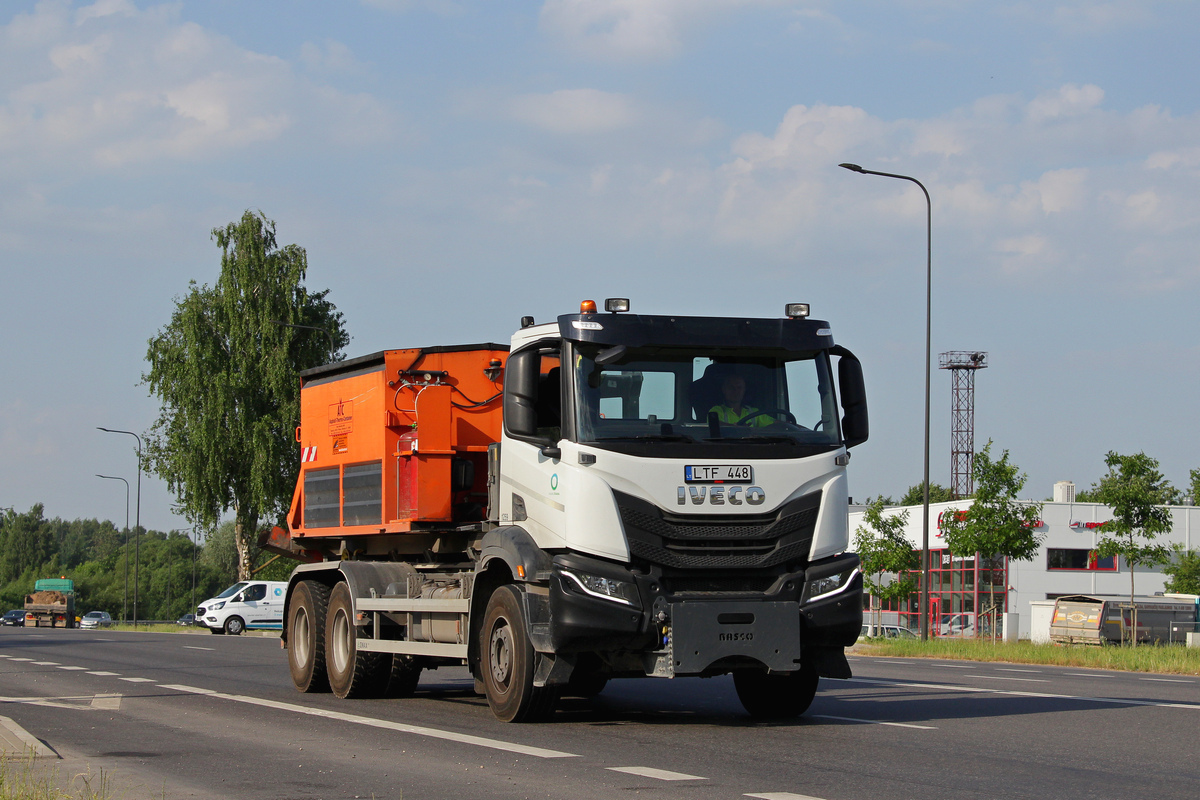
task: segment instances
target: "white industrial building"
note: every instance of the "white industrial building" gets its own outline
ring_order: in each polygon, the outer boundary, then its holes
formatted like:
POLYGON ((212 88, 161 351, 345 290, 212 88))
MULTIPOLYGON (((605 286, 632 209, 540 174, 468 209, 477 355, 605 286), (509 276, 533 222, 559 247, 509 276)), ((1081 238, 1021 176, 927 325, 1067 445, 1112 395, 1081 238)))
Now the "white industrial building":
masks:
MULTIPOLYGON (((1075 485, 1061 481, 1054 489, 1055 502, 1044 502, 1037 533, 1045 536, 1033 561, 991 561, 950 554, 941 538, 939 520, 948 510, 969 508, 971 500, 930 504, 929 540, 931 572, 930 589, 931 633, 956 633, 989 630, 986 613, 990 607, 1019 615, 1020 637, 1030 638, 1033 604, 1072 594, 1128 595, 1130 591, 1130 567, 1123 559, 1097 559, 1095 551, 1101 535, 1100 526, 1111 518, 1111 508, 1102 504, 1073 502, 1075 485)), ((1200 549, 1200 506, 1169 506, 1173 531, 1154 540, 1169 546, 1177 543, 1187 549, 1200 549)), ((1158 567, 1138 566, 1133 576, 1137 595, 1149 595, 1163 591, 1166 577, 1158 567)), ((885 624, 901 624, 916 630, 919 625, 919 598, 915 593, 908 603, 888 609, 885 624)), ((922 543, 922 506, 886 509, 885 516, 908 512, 906 535, 917 551, 922 543)), ((863 522, 864 506, 852 506, 850 514, 851 537, 863 522)))

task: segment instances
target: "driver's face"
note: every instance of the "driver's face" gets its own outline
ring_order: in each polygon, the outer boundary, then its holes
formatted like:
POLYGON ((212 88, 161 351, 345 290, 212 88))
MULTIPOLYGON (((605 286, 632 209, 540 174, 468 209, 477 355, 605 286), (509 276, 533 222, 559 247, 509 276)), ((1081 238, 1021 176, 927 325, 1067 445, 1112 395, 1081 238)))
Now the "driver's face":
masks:
POLYGON ((740 408, 745 392, 745 383, 744 378, 737 376, 731 376, 725 378, 722 384, 722 391, 725 401, 726 406, 733 408, 740 408))

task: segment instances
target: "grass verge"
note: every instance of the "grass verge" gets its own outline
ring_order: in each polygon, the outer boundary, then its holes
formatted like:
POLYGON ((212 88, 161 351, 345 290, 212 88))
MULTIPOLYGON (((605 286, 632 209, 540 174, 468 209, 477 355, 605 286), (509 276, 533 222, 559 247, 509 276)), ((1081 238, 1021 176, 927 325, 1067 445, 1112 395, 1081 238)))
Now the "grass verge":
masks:
POLYGON ((1151 646, 1100 646, 1037 644, 1027 641, 1015 643, 993 642, 989 640, 940 638, 931 641, 882 639, 860 639, 854 650, 855 654, 912 658, 929 658, 1047 665, 1163 674, 1200 675, 1200 648, 1187 648, 1181 645, 1151 646))
POLYGON ((0 754, 0 800, 107 800, 111 794, 107 775, 102 770, 97 776, 90 773, 73 776, 67 792, 59 786, 59 774, 56 768, 39 765, 33 758, 0 754))

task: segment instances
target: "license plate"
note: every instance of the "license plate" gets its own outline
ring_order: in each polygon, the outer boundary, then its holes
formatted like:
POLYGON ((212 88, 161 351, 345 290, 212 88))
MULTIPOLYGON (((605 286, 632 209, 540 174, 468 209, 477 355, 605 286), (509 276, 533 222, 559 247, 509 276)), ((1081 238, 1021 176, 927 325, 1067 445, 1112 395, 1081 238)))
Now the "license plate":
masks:
POLYGON ((753 479, 752 467, 748 465, 685 465, 685 483, 752 483, 753 479))

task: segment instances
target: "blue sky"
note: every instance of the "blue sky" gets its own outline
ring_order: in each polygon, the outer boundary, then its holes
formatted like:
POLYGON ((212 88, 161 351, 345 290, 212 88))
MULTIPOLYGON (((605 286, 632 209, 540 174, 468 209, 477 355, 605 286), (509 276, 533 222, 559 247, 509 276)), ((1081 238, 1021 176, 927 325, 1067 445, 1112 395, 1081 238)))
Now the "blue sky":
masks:
MULTIPOLYGON (((636 0, 281 2, 8 2, 0 7, 0 261, 4 380, 0 382, 0 507, 45 503, 48 516, 124 519, 123 487, 93 474, 134 477, 132 439, 99 433, 96 426, 145 431, 158 411, 141 382, 147 340, 168 321, 174 297, 217 276, 220 254, 208 232, 256 208, 277 222, 280 241, 308 249, 310 288, 329 289, 353 336, 349 354, 432 344, 506 340, 525 313, 544 321, 578 307, 579 299, 626 295, 643 312, 778 316, 785 301, 806 301, 863 360, 871 401, 872 439, 853 454, 851 493, 898 495, 920 479, 924 340, 924 200, 913 185, 837 169, 843 161, 921 178, 933 196, 934 352, 979 349, 991 354, 977 381, 976 444, 993 439, 1029 474, 1028 497, 1046 498, 1057 479, 1086 486, 1101 477, 1105 451, 1148 452, 1179 486, 1200 462, 1195 407, 1200 381, 1194 298, 1200 274, 1200 132, 1194 39, 1200 6, 1187 0, 1087 2, 636 0)), ((933 373, 933 480, 949 484, 950 377, 933 373)), ((183 527, 164 484, 151 478, 143 484, 142 522, 160 529, 183 527)))

